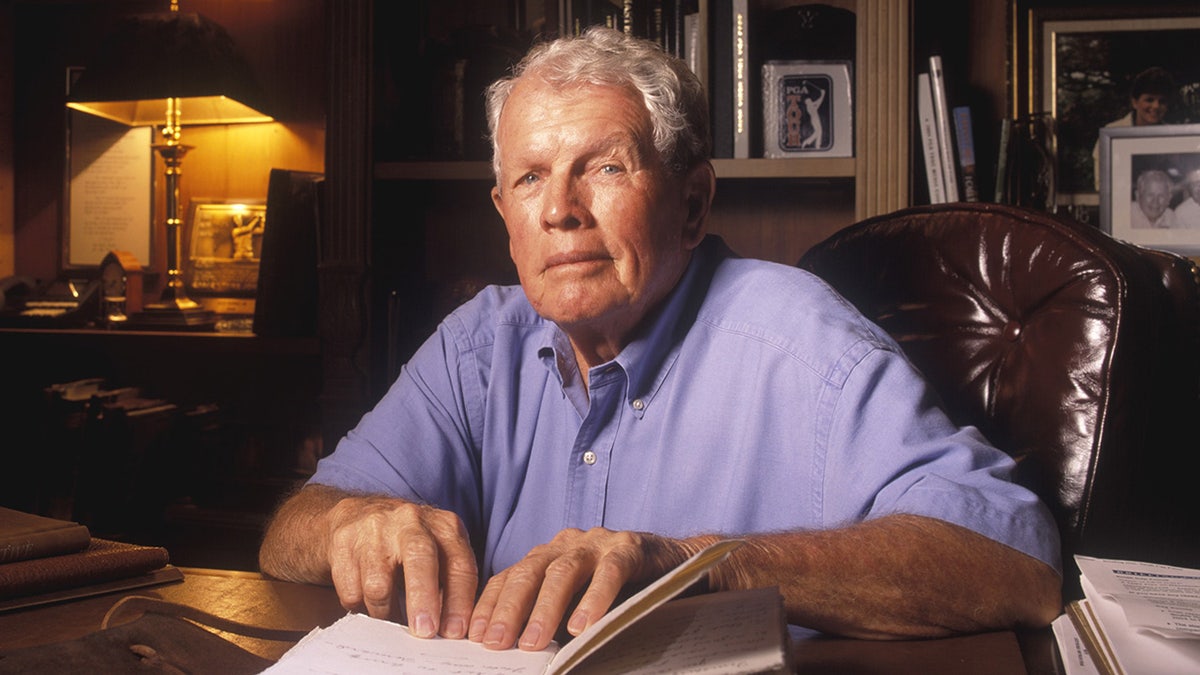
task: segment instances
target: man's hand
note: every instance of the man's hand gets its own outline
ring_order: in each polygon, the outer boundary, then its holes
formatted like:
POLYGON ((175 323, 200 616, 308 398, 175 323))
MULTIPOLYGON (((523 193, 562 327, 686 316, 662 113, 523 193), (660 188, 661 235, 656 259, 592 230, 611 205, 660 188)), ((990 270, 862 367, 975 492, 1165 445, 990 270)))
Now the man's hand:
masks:
POLYGON ((548 645, 575 597, 584 591, 566 626, 571 635, 578 635, 608 611, 623 588, 629 583, 658 578, 702 548, 702 544, 665 538, 643 533, 619 532, 596 528, 585 532, 575 529, 563 530, 549 543, 534 548, 519 562, 497 574, 488 581, 471 617, 469 638, 493 649, 506 649, 516 644, 523 650, 540 650, 548 645))
POLYGON ((402 598, 411 631, 421 638, 439 634, 448 638, 465 638, 478 584, 477 566, 464 525, 454 513, 393 498, 353 495, 321 486, 308 486, 290 498, 279 511, 267 533, 259 559, 264 573, 299 582, 332 582, 345 609, 367 612, 371 617, 399 619, 402 598))
POLYGON ((332 581, 342 603, 348 609, 364 610, 374 618, 392 618, 400 597, 404 597, 408 625, 417 637, 430 637, 439 634, 453 639, 466 636, 467 618, 471 612, 478 579, 474 556, 461 520, 450 512, 398 500, 373 497, 354 497, 341 500, 330 512, 328 556, 332 581), (399 595, 396 580, 398 572, 403 576, 403 594, 399 595))

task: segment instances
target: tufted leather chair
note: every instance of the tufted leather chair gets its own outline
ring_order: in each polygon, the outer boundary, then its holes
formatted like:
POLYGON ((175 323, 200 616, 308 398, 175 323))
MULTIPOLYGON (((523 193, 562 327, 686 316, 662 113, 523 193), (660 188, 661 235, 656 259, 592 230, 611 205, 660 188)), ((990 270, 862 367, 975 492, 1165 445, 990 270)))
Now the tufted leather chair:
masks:
POLYGON ((824 278, 871 319, 887 330, 928 378, 956 422, 974 425, 1018 462, 1018 480, 1038 493, 1053 510, 1063 539, 1066 591, 1075 596, 1071 553, 1130 558, 1200 567, 1196 501, 1198 483, 1190 472, 1200 430, 1200 299, 1195 266, 1183 257, 1122 243, 1092 227, 1046 214, 999 205, 962 203, 912 208, 867 220, 838 232, 806 253, 798 265, 824 278))

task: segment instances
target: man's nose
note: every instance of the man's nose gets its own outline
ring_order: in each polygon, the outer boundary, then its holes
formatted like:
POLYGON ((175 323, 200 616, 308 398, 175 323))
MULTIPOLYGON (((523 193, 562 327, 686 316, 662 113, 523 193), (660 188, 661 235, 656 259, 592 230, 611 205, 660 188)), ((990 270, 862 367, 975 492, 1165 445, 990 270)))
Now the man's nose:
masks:
POLYGON ((576 177, 569 175, 558 175, 545 178, 549 183, 545 189, 542 213, 543 227, 548 229, 555 228, 563 228, 568 229, 580 226, 584 222, 585 210, 581 198, 581 190, 576 177))

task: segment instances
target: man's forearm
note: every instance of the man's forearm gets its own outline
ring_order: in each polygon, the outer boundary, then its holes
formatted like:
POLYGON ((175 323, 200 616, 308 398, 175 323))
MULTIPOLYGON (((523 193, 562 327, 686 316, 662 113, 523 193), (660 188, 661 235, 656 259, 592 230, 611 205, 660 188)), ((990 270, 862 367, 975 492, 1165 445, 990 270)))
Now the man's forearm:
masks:
POLYGON ((263 573, 277 578, 298 582, 327 584, 331 582, 327 540, 328 528, 324 521, 334 506, 349 494, 326 486, 313 485, 304 487, 285 501, 269 523, 259 554, 259 564, 263 573))
POLYGON ((1024 625, 1045 626, 1061 611, 1061 579, 1048 565, 961 527, 930 518, 902 515, 883 518, 840 530, 749 536, 748 543, 715 571, 710 583, 717 590, 779 585, 791 623, 841 635, 871 638, 928 637, 1024 625))

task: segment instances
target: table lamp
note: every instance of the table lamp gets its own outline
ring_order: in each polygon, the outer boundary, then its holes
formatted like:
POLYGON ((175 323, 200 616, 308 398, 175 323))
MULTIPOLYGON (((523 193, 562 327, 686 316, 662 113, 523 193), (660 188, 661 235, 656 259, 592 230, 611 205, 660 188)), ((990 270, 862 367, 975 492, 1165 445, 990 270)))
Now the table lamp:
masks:
POLYGON ((260 92, 248 66, 238 52, 230 35, 218 24, 197 14, 179 12, 178 0, 171 0, 169 11, 129 16, 108 36, 71 89, 66 106, 131 126, 158 126, 160 140, 153 145, 165 164, 165 188, 167 280, 159 302, 146 304, 143 312, 130 318, 131 327, 202 330, 212 328, 216 317, 187 296, 180 268, 181 260, 179 187, 182 159, 192 147, 180 143, 182 125, 228 124, 273 121, 272 117, 259 111, 260 92))

